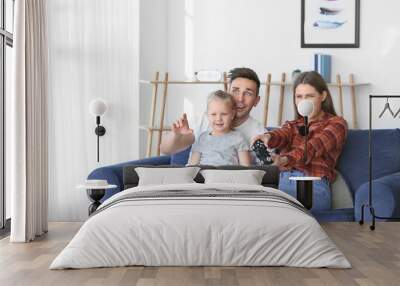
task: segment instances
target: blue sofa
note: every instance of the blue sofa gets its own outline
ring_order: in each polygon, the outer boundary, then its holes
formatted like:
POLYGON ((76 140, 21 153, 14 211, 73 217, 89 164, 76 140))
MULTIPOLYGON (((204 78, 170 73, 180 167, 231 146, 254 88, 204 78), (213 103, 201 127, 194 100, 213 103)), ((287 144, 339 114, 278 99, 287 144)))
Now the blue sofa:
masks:
MULTIPOLYGON (((377 215, 384 217, 400 217, 400 129, 385 129, 383 130, 373 130, 372 134, 373 142, 372 146, 373 156, 373 179, 372 183, 373 191, 373 203, 377 215)), ((312 212, 319 221, 360 221, 362 204, 368 203, 368 181, 369 177, 368 136, 368 130, 349 130, 345 145, 337 166, 337 168, 346 182, 353 197, 354 204, 354 208, 336 209, 326 211, 312 212)), ((189 149, 170 156, 165 156, 153 157, 140 160, 131 161, 99 168, 94 170, 89 174, 88 179, 106 179, 110 184, 114 184, 118 186, 117 188, 108 190, 103 200, 123 190, 123 167, 131 165, 184 165, 187 161, 189 153, 189 149)), ((371 217, 367 208, 365 219, 367 222, 371 217)))

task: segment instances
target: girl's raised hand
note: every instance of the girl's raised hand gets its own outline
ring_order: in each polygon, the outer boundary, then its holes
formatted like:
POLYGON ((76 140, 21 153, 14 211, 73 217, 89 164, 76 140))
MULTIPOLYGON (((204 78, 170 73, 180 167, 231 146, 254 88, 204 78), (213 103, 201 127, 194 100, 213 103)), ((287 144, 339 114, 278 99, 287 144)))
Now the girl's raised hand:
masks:
POLYGON ((191 134, 193 133, 193 129, 190 128, 188 122, 186 113, 183 113, 182 117, 180 118, 172 124, 172 132, 179 134, 185 135, 186 134, 191 134))

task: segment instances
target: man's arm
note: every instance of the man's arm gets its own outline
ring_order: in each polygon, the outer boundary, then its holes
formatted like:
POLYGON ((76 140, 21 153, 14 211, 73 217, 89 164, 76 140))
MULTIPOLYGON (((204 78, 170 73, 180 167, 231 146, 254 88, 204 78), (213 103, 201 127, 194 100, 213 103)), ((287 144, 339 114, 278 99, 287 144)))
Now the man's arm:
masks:
POLYGON ((163 137, 161 142, 160 149, 163 154, 167 154, 168 155, 176 153, 180 151, 184 150, 193 144, 195 140, 194 134, 177 134, 171 131, 163 137))
POLYGON ((195 137, 193 133, 193 130, 189 128, 189 126, 186 114, 184 113, 181 118, 172 124, 172 128, 171 132, 163 136, 160 146, 160 151, 165 154, 173 154, 183 150, 187 148, 193 144, 195 140, 195 137))

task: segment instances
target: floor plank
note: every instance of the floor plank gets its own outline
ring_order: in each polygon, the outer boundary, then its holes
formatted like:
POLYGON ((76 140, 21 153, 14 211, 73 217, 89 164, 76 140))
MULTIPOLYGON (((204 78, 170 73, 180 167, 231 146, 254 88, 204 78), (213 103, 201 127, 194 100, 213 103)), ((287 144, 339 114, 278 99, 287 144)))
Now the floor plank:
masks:
POLYGON ((207 286, 226 285, 233 286, 296 285, 314 286, 319 285, 381 286, 399 285, 397 278, 400 271, 400 222, 379 222, 375 231, 370 231, 368 225, 361 226, 356 223, 329 223, 321 225, 330 237, 343 252, 352 264, 353 269, 315 269, 280 267, 145 267, 141 266, 75 270, 63 270, 51 271, 47 268, 59 252, 65 247, 81 226, 81 223, 49 223, 49 233, 31 243, 10 243, 8 238, 0 240, 0 285, 64 285, 68 286, 77 285, 125 285, 148 286, 177 286, 184 285, 207 286))

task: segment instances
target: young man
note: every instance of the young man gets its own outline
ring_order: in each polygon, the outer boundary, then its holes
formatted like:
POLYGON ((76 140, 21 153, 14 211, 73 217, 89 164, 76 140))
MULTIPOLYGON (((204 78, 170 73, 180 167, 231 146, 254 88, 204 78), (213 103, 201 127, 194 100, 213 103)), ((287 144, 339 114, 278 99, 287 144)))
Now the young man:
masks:
MULTIPOLYGON (((260 81, 256 73, 252 70, 248 68, 235 68, 230 71, 228 76, 229 80, 229 87, 228 92, 232 94, 234 100, 236 105, 236 115, 233 122, 233 125, 235 129, 243 133, 243 134, 250 144, 252 138, 266 131, 260 122, 250 116, 251 109, 257 105, 260 100, 259 91, 260 85, 260 81)), ((201 122, 194 132, 189 126, 186 114, 183 114, 181 118, 172 124, 172 130, 163 137, 160 148, 162 153, 167 154, 171 154, 176 153, 185 149, 192 145, 195 141, 196 137, 209 129, 207 117, 203 117, 201 122)))

